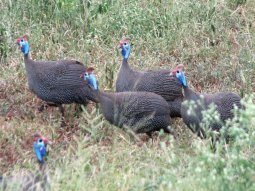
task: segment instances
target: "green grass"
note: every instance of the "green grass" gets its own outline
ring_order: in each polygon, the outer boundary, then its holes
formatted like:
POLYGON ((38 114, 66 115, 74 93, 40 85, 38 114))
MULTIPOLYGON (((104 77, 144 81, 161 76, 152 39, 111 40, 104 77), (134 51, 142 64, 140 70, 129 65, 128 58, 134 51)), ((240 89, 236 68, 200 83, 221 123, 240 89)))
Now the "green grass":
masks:
POLYGON ((37 167, 32 147, 32 136, 37 130, 52 141, 47 160, 52 190, 195 190, 255 190, 255 167, 254 148, 255 106, 251 99, 246 100, 246 110, 226 125, 232 129, 231 133, 234 138, 228 145, 222 141, 218 143, 216 152, 212 152, 210 139, 200 140, 187 129, 181 119, 173 120, 172 126, 176 135, 176 139, 169 135, 160 133, 148 140, 141 135, 135 135, 131 132, 117 128, 107 123, 92 103, 82 112, 76 105, 66 105, 68 128, 60 129, 60 115, 56 108, 49 108, 40 114, 37 109, 42 102, 28 90, 26 75, 22 55, 16 44, 16 39, 24 34, 28 34, 32 58, 38 60, 53 60, 67 58, 77 59, 87 65, 94 67, 102 89, 114 90, 117 73, 121 63, 121 57, 117 47, 119 40, 126 36, 130 37, 133 45, 130 61, 131 66, 138 70, 165 68, 169 70, 180 63, 184 64, 188 82, 192 88, 199 92, 234 91, 242 96, 252 94, 255 90, 255 2, 251 0, 214 0, 210 1, 200 0, 129 0, 97 0, 93 1, 81 0, 33 0, 23 1, 1 0, 0 5, 0 153, 0 174, 15 174, 21 171, 34 171, 37 167), (240 127, 247 128, 246 133, 240 127))

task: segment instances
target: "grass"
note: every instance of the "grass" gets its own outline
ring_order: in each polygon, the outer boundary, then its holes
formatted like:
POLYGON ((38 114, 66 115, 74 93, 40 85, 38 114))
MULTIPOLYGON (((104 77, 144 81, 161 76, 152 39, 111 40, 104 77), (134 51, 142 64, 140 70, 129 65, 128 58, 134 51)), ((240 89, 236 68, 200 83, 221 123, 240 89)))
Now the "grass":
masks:
POLYGON ((148 140, 131 132, 117 128, 107 123, 92 103, 81 112, 78 106, 66 105, 68 128, 60 129, 60 115, 56 108, 49 108, 40 114, 37 109, 42 102, 28 90, 26 75, 22 56, 15 42, 18 37, 24 34, 28 34, 32 57, 37 60, 53 60, 67 58, 73 58, 95 68, 102 89, 114 90, 115 81, 122 57, 116 47, 120 39, 126 36, 131 38, 133 45, 130 61, 132 67, 138 70, 165 68, 169 70, 180 63, 184 64, 188 82, 192 88, 199 92, 233 91, 243 96, 252 94, 255 90, 255 10, 255 2, 251 0, 216 0, 212 1, 198 0, 129 0, 100 0, 91 1, 81 0, 43 0, 13 1, 1 0, 0 5, 0 122, 0 174, 8 175, 36 169, 37 165, 32 148, 32 134, 38 131, 52 141, 47 160, 52 190, 248 190, 255 190, 254 128, 255 124, 255 106, 251 98, 245 101, 246 111, 228 124, 235 139, 230 143, 219 142, 215 153, 211 151, 210 139, 201 140, 191 133, 180 119, 173 120, 172 126, 177 138, 161 133, 148 140), (245 127, 249 131, 243 132, 239 127, 245 127))

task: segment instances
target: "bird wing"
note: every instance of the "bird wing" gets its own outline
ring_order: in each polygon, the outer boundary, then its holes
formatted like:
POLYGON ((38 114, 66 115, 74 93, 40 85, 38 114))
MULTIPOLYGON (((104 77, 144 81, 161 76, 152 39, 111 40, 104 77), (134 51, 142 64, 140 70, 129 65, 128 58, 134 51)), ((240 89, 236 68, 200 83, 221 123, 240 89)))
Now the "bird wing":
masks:
POLYGON ((165 70, 159 70, 157 71, 149 71, 144 73, 138 80, 137 85, 135 89, 139 90, 140 91, 146 91, 153 92, 160 95, 168 101, 172 101, 177 97, 183 96, 182 95, 182 89, 181 85, 176 78, 170 77, 169 75, 169 71, 165 70))
POLYGON ((76 88, 80 88, 86 84, 86 83, 80 76, 85 70, 85 66, 81 63, 77 61, 73 60, 58 60, 60 61, 38 62, 36 66, 38 81, 45 87, 47 87, 52 90, 55 89, 66 89, 70 88, 74 89, 76 88))

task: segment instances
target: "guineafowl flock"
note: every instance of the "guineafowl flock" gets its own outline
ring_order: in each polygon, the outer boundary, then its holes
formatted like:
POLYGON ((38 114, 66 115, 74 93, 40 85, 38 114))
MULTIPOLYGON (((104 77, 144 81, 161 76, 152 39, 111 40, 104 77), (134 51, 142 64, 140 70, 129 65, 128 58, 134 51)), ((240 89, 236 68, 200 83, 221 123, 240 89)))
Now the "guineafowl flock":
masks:
MULTIPOLYGON (((170 133, 171 118, 181 117, 186 125, 201 138, 206 138, 207 134, 205 130, 220 131, 226 120, 234 117, 233 111, 234 107, 242 108, 239 95, 229 92, 222 92, 211 94, 199 94, 188 87, 184 71, 184 66, 181 64, 172 70, 161 70, 135 71, 128 65, 128 60, 131 50, 130 40, 126 38, 121 41, 119 45, 123 59, 116 83, 116 92, 105 92, 99 89, 98 82, 94 73, 94 68, 88 67, 77 61, 73 60, 45 61, 35 61, 30 58, 29 53, 29 46, 26 36, 18 38, 17 43, 24 55, 24 59, 28 82, 29 89, 47 104, 59 107, 62 114, 61 126, 65 126, 63 104, 67 104, 76 103, 86 105, 90 100, 100 104, 103 115, 108 122, 116 126, 121 128, 125 126, 130 128, 136 133, 144 133, 151 135, 152 132, 160 130, 170 133), (202 123, 205 111, 210 108, 213 103, 219 116, 218 120, 210 121, 209 126, 205 129, 202 123), (187 102, 192 102, 194 107, 192 113, 187 102)), ((34 141, 33 148, 39 164, 39 170, 35 173, 30 173, 14 176, 4 177, 0 176, 0 187, 4 190, 9 190, 11 186, 15 185, 24 190, 46 190, 50 185, 44 159, 48 143, 48 139, 38 134, 34 141)))
POLYGON ((208 109, 210 104, 215 104, 217 110, 220 116, 220 120, 209 125, 209 129, 219 131, 226 120, 233 118, 233 110, 235 106, 241 109, 240 96, 234 93, 220 93, 200 95, 188 87, 184 72, 184 65, 179 65, 171 71, 169 70, 159 70, 137 71, 133 70, 129 65, 128 60, 131 50, 130 40, 126 38, 121 41, 119 45, 123 59, 117 78, 116 85, 116 92, 109 93, 98 89, 98 82, 93 72, 94 68, 89 68, 77 61, 73 60, 45 61, 35 61, 30 58, 29 53, 29 46, 26 36, 18 38, 17 43, 24 55, 24 59, 28 81, 29 89, 41 99, 50 105, 54 105, 59 107, 62 114, 62 126, 65 126, 64 117, 64 110, 62 104, 76 103, 85 105, 90 101, 101 104, 101 110, 106 120, 118 127, 127 126, 137 133, 145 133, 149 134, 153 132, 162 129, 168 133, 172 118, 181 117, 186 125, 201 138, 206 138, 205 130, 201 124, 204 111, 208 109), (189 108, 186 103, 188 101, 193 101, 196 105, 194 112, 190 115, 189 108), (199 104, 202 101, 204 105, 199 104))

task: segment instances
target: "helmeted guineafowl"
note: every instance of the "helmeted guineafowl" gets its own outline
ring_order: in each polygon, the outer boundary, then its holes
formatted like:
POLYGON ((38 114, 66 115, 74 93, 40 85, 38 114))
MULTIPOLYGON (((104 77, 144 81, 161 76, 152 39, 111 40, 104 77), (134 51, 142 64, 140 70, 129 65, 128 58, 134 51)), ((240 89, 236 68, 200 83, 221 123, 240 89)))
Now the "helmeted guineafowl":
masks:
POLYGON ((79 76, 86 68, 83 64, 77 61, 73 60, 46 61, 35 61, 30 58, 29 53, 29 45, 27 40, 25 36, 18 38, 17 43, 21 50, 24 55, 24 59, 28 82, 29 89, 41 99, 51 104, 59 107, 62 114, 62 126, 65 124, 63 119, 64 117, 64 109, 61 104, 77 103, 86 105, 89 100, 95 101, 88 86, 79 76))
POLYGON ((234 115, 232 111, 235 104, 238 108, 242 108, 241 107, 240 99, 241 100, 240 96, 234 93, 230 92, 222 92, 211 94, 200 94, 194 91, 188 87, 185 76, 181 68, 171 71, 171 75, 175 76, 179 80, 183 87, 184 91, 184 101, 181 107, 181 114, 184 122, 193 132, 197 133, 199 137, 204 138, 206 137, 205 129, 202 128, 201 123, 203 119, 203 112, 208 109, 210 104, 215 104, 216 110, 219 114, 220 119, 216 120, 210 121, 209 126, 210 129, 218 131, 220 130, 225 120, 233 118, 234 115), (189 111, 189 108, 185 100, 189 101, 193 101, 194 106, 193 111, 189 111))
POLYGON ((126 38, 120 42, 121 51, 123 58, 122 64, 117 78, 116 85, 116 92, 133 91, 141 91, 152 92, 162 96, 169 104, 170 112, 170 117, 181 117, 181 113, 180 110, 183 97, 182 92, 182 88, 180 84, 177 79, 169 77, 169 70, 143 71, 145 72, 135 71, 129 67, 128 60, 131 49, 130 40, 126 38))
POLYGON ((121 127, 125 125, 131 128, 134 132, 139 133, 145 133, 149 134, 154 131, 162 129, 169 133, 168 127, 170 123, 169 109, 167 103, 161 96, 151 92, 129 92, 109 93, 103 92, 98 90, 97 81, 93 73, 85 73, 85 79, 91 86, 95 90, 95 95, 101 106, 103 114, 107 121, 116 126, 121 127))
POLYGON ((46 154, 47 145, 48 143, 48 139, 40 135, 40 136, 35 137, 34 144, 33 142, 33 147, 39 166, 39 170, 35 173, 33 173, 29 171, 22 171, 12 176, 4 176, 0 177, 0 190, 6 191, 11 190, 20 190, 24 191, 31 190, 49 190, 50 185, 49 183, 49 179, 44 158, 46 154))

